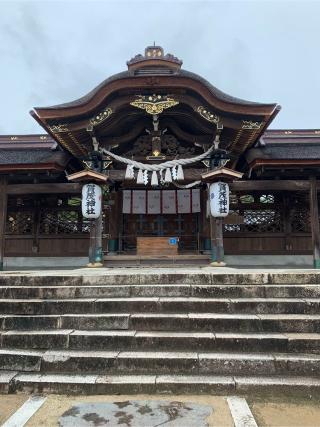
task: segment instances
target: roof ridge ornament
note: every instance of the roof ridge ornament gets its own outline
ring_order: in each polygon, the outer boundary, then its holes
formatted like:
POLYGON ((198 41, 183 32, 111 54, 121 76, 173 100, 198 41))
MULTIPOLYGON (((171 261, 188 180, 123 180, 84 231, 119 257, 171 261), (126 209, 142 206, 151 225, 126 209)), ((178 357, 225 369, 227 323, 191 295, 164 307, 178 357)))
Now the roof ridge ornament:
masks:
POLYGON ((171 68, 177 71, 181 68, 183 61, 179 59, 170 53, 164 54, 164 50, 161 46, 157 46, 153 45, 154 46, 149 46, 145 48, 144 55, 140 54, 135 56, 127 62, 128 70, 133 71, 138 68, 142 68, 147 67, 151 65, 156 65, 164 67, 171 68))

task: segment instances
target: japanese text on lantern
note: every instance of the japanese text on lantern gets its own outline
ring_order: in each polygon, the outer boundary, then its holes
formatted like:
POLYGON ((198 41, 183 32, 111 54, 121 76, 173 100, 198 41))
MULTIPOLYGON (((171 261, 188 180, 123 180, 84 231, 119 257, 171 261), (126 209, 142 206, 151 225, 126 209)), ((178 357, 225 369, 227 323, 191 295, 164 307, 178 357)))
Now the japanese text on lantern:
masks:
POLYGON ((210 185, 210 207, 211 215, 215 217, 224 217, 228 215, 229 211, 229 187, 227 183, 221 182, 217 182, 210 185))
POLYGON ((228 212, 228 207, 227 192, 226 188, 227 184, 222 182, 220 182, 218 183, 219 189, 218 195, 219 199, 218 201, 219 207, 219 212, 222 214, 227 214, 228 212))
POLYGON ((101 212, 101 196, 102 194, 101 189, 98 185, 94 184, 87 184, 83 186, 82 193, 82 213, 85 218, 95 219, 98 218, 101 212))
POLYGON ((95 200, 95 186, 90 184, 87 186, 86 201, 86 214, 88 215, 95 214, 96 201, 95 200))

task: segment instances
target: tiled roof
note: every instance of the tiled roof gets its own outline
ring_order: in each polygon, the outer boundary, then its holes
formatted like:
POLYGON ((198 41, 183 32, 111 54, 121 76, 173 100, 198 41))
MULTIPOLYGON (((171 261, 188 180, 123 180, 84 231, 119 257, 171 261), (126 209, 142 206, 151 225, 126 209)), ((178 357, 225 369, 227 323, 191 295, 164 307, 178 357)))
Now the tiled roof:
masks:
POLYGON ((0 165, 18 165, 55 163, 63 167, 67 164, 71 157, 65 152, 58 148, 56 143, 52 141, 50 137, 48 137, 48 141, 44 142, 39 142, 39 136, 34 136, 34 138, 22 135, 13 140, 12 140, 10 136, 0 136, 0 165))

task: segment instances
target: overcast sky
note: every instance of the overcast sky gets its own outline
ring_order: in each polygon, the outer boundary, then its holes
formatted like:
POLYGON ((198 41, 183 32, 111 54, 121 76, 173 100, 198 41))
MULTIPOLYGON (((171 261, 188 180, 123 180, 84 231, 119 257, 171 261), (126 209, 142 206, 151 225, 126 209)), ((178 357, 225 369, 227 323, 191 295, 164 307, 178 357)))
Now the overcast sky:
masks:
POLYGON ((46 106, 71 101, 84 95, 108 76, 126 69, 126 61, 138 53, 143 53, 145 47, 155 42, 163 47, 166 53, 171 53, 183 60, 183 68, 200 74, 221 90, 236 97, 259 102, 277 102, 283 107, 271 128, 320 128, 320 1, 284 1, 258 0, 252 1, 152 0, 142 1, 48 0, 30 1, 0 0, 0 134, 42 133, 42 129, 29 114, 29 110, 36 106, 46 106))

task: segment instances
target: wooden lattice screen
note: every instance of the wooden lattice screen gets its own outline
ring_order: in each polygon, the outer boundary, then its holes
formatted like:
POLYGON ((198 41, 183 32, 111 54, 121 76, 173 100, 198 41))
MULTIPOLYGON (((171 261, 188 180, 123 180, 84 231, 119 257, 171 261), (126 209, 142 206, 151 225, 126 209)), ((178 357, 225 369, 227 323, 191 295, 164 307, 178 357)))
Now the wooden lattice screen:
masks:
MULTIPOLYGON (((230 199, 230 214, 224 225, 224 238, 225 250, 227 254, 299 254, 311 253, 312 248, 311 240, 309 204, 309 192, 232 192, 230 199)), ((90 226, 89 221, 83 219, 81 212, 80 199, 73 196, 64 196, 9 197, 6 230, 6 253, 13 256, 39 254, 45 256, 49 255, 57 256, 63 253, 70 256, 87 254, 88 247, 90 226)), ((200 219, 198 236, 193 236, 199 251, 207 248, 205 243, 210 238, 208 222, 204 212, 200 219)), ((105 230, 107 234, 109 213, 105 211, 105 230)), ((174 229, 170 233, 177 233, 174 229)))
POLYGON ((310 223, 309 194, 301 192, 285 192, 252 192, 248 193, 238 192, 233 192, 230 196, 230 214, 224 225, 224 230, 226 253, 241 253, 245 254, 266 253, 309 253, 311 250, 311 234, 310 223))
POLYGON ((34 200, 26 198, 10 198, 8 206, 6 230, 6 234, 13 235, 24 235, 37 233, 41 235, 64 235, 89 233, 90 229, 90 225, 89 221, 83 218, 81 212, 80 199, 72 197, 65 197, 62 199, 58 197, 45 199, 43 198, 34 200))
POLYGON ((310 233, 310 218, 308 194, 300 193, 282 193, 252 193, 248 194, 240 193, 232 193, 230 196, 230 218, 234 217, 239 219, 238 224, 224 224, 224 233, 234 232, 257 233, 276 233, 295 232, 310 233))

